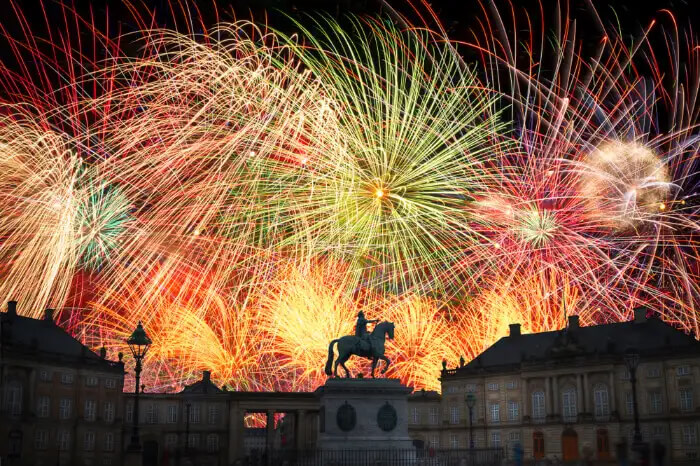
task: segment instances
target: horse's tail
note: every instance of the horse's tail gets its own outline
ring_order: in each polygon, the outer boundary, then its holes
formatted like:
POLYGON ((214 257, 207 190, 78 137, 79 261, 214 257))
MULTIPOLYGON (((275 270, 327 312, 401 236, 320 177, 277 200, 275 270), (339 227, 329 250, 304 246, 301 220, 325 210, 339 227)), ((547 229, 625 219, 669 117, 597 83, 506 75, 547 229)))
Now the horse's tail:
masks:
POLYGON ((333 346, 335 344, 339 341, 339 339, 335 339, 330 342, 327 362, 325 368, 325 372, 328 376, 332 375, 332 366, 334 357, 333 346))

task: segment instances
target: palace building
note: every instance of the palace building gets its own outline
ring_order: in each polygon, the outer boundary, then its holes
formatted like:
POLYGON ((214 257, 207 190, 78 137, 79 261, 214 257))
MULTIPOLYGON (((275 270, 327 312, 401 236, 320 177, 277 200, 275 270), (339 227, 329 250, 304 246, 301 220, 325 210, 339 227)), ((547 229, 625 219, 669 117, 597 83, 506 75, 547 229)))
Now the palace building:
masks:
POLYGON ((577 316, 570 316, 565 330, 522 335, 519 324, 511 324, 509 337, 503 337, 466 365, 441 371, 442 396, 432 392, 415 392, 409 401, 409 421, 413 438, 437 448, 468 448, 472 439, 474 447, 502 447, 512 453, 515 444, 520 443, 526 459, 559 459, 568 461, 587 456, 601 460, 613 460, 619 448, 631 448, 635 430, 632 379, 625 355, 636 355, 639 361, 635 374, 638 413, 642 440, 651 444, 657 441, 665 445, 667 458, 671 457, 676 461, 693 461, 699 457, 698 432, 700 425, 700 343, 694 338, 653 317, 647 318, 646 309, 636 309, 633 321, 581 327, 577 316), (467 396, 472 399, 471 424, 467 396))
POLYGON ((98 355, 73 338, 54 322, 52 309, 46 310, 44 319, 34 319, 17 315, 17 302, 10 301, 6 312, 0 314, 0 386, 2 390, 2 403, 0 407, 0 458, 8 458, 8 464, 45 465, 76 465, 91 464, 109 466, 122 464, 122 429, 124 366, 122 361, 108 361, 104 350, 98 355))

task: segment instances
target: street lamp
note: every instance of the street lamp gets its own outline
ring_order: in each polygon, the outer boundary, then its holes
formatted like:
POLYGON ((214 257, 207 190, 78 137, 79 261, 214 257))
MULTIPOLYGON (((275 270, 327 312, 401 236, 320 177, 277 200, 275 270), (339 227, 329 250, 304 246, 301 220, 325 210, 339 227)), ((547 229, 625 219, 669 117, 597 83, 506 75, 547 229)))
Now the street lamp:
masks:
POLYGON ((636 349, 630 348, 625 351, 624 358, 625 363, 629 371, 632 387, 633 405, 633 409, 635 426, 633 443, 638 444, 642 442, 642 438, 640 429, 636 389, 636 372, 639 362, 640 357, 638 352, 636 349))
POLYGON ((465 401, 468 408, 469 414, 469 441, 470 449, 474 448, 473 434, 472 429, 473 431, 473 409, 476 403, 476 398, 473 392, 468 392, 466 395, 465 401))
POLYGON ((152 342, 147 336, 140 320, 135 330, 127 340, 127 343, 135 360, 135 395, 133 417, 133 430, 131 439, 130 448, 137 450, 140 446, 138 422, 139 418, 139 397, 140 375, 142 368, 142 361, 152 342))

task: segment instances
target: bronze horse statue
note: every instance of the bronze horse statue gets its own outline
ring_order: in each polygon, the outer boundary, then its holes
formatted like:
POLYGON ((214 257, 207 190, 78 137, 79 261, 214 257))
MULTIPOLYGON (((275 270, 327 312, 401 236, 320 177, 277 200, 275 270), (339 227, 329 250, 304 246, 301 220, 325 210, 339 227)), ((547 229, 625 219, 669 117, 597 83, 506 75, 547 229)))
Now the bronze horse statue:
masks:
POLYGON ((332 340, 329 345, 329 350, 328 359, 325 368, 326 375, 331 376, 331 375, 338 376, 338 365, 341 365, 346 372, 346 377, 351 377, 350 373, 344 363, 353 355, 372 360, 371 371, 372 377, 375 377, 374 372, 379 360, 383 360, 386 363, 381 371, 382 375, 386 372, 391 362, 384 354, 385 350, 385 338, 394 339, 394 324, 391 322, 381 322, 376 325, 369 337, 370 345, 370 350, 365 350, 361 348, 361 339, 355 335, 344 336, 338 339, 332 340), (338 358, 333 365, 334 354, 333 347, 337 342, 338 358))

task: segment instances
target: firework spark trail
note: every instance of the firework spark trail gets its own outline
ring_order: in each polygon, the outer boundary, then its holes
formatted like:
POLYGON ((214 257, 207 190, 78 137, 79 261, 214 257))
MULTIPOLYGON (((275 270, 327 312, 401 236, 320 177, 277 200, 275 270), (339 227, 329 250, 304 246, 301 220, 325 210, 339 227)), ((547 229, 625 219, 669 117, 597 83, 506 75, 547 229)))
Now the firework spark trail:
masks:
POLYGON ((394 365, 389 373, 416 387, 436 388, 440 359, 471 358, 507 332, 508 323, 521 322, 526 333, 561 328, 567 314, 579 314, 584 325, 626 319, 635 305, 646 304, 668 321, 698 333, 697 311, 700 288, 697 251, 698 55, 697 39, 690 37, 684 52, 675 27, 661 33, 666 49, 659 55, 649 38, 659 26, 649 26, 632 48, 624 44, 621 33, 600 24, 605 38, 591 55, 584 55, 571 17, 562 15, 550 46, 535 46, 536 39, 508 35, 508 22, 498 16, 468 45, 483 58, 481 67, 468 69, 445 34, 409 25, 400 30, 377 19, 353 20, 348 30, 320 17, 313 33, 299 25, 303 39, 270 32, 265 27, 242 21, 193 35, 190 20, 183 31, 153 30, 140 18, 138 34, 111 39, 90 22, 78 21, 108 53, 105 61, 51 40, 48 55, 25 29, 23 41, 7 37, 17 58, 28 53, 42 79, 32 83, 33 70, 0 67, 3 100, 0 124, 0 296, 19 300, 21 313, 37 315, 43 307, 78 306, 68 317, 73 331, 93 347, 107 345, 113 355, 140 319, 155 342, 149 355, 147 383, 154 389, 173 389, 198 378, 197 370, 212 370, 216 381, 241 389, 310 389, 322 383, 328 341, 351 332, 357 310, 397 323, 397 339, 386 346, 394 365), (123 40, 140 45, 138 55, 118 52, 123 40), (64 84, 51 93, 54 74, 64 84))

